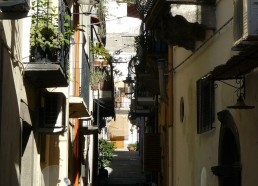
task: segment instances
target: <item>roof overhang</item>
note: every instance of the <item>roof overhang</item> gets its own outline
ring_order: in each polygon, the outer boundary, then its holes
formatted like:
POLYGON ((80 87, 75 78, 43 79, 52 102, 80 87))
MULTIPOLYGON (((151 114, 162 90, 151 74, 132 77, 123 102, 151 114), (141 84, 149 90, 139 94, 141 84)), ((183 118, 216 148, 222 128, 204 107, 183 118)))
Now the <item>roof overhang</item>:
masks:
POLYGON ((76 118, 89 117, 90 115, 88 109, 87 111, 87 107, 82 97, 69 97, 69 118, 76 118))
POLYGON ((245 51, 241 52, 238 54, 230 58, 226 63, 227 64, 220 65, 214 68, 214 70, 209 73, 207 77, 210 79, 215 80, 220 80, 235 79, 239 78, 244 75, 251 72, 251 71, 257 67, 258 67, 258 49, 256 46, 255 48, 245 51))

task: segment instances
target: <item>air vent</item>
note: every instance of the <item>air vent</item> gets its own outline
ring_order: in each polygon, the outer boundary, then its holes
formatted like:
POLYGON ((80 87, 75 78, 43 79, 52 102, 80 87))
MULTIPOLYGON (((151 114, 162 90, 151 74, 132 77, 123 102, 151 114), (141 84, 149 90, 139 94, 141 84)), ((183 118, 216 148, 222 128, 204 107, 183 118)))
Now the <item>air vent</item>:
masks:
POLYGON ((257 45, 258 43, 258 0, 236 0, 236 3, 234 3, 234 45, 232 49, 235 50, 241 50, 252 45, 257 45))

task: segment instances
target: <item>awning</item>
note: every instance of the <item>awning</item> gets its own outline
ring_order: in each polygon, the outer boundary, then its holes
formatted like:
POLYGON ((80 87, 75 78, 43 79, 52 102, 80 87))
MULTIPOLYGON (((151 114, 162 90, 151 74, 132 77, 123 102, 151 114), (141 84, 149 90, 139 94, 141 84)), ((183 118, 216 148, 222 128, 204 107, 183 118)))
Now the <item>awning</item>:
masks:
POLYGON ((214 70, 210 72, 208 78, 215 80, 219 80, 234 79, 241 77, 241 76, 251 72, 254 68, 258 67, 258 48, 256 47, 257 48, 253 48, 246 51, 241 52, 238 54, 232 57, 228 60, 226 64, 220 65, 214 68, 214 70))
POLYGON ((115 117, 115 113, 114 100, 110 97, 106 97, 108 98, 104 98, 94 99, 94 117, 95 121, 97 121, 97 117, 99 113, 99 118, 108 117, 116 118, 115 117))
POLYGON ((90 115, 88 109, 87 111, 87 107, 83 99, 84 98, 78 97, 69 97, 69 118, 74 118, 89 117, 90 115))

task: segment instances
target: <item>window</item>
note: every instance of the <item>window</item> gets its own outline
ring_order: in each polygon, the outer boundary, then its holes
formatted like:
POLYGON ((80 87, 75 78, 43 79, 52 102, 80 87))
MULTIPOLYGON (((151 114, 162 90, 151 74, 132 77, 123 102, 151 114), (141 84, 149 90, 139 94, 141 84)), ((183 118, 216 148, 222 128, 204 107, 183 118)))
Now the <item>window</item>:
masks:
POLYGON ((65 128, 65 119, 66 107, 66 99, 64 94, 59 92, 50 92, 52 93, 47 92, 49 93, 44 93, 41 97, 41 105, 39 113, 39 126, 38 131, 41 132, 46 132, 50 133, 63 132, 65 128))
POLYGON ((214 81, 208 80, 207 78, 203 78, 197 81, 197 133, 199 134, 207 131, 212 129, 212 123, 214 122, 215 116, 215 108, 214 101, 215 103, 214 90, 214 81))

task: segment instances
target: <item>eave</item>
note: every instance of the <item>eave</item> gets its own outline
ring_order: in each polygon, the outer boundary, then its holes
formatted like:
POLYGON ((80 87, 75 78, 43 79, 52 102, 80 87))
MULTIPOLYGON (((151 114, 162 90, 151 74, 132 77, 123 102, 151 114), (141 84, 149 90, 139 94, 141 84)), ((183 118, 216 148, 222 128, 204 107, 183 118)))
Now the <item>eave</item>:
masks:
POLYGON ((233 56, 224 64, 220 65, 216 67, 209 73, 207 77, 213 80, 220 80, 235 79, 239 78, 244 75, 249 73, 254 69, 258 67, 258 60, 257 62, 258 56, 258 50, 256 46, 255 48, 245 51, 233 56))

